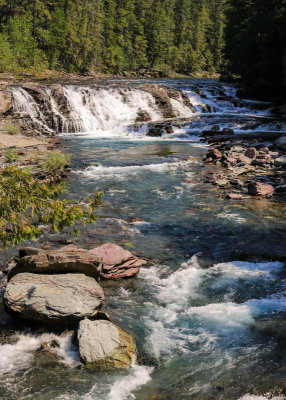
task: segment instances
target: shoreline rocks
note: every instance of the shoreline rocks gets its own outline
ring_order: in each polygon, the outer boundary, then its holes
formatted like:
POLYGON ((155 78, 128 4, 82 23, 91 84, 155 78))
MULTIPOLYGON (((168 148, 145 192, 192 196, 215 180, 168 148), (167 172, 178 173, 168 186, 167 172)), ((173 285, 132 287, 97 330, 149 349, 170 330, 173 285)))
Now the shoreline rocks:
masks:
POLYGON ((31 320, 58 326, 68 326, 76 324, 85 317, 91 317, 95 316, 102 305, 104 300, 104 294, 102 289, 94 278, 81 274, 69 274, 47 275, 28 273, 17 273, 8 283, 4 295, 4 303, 7 310, 15 313, 25 319, 31 320))
POLYGON ((72 244, 58 250, 49 251, 29 248, 30 249, 23 249, 20 254, 24 255, 18 262, 14 268, 12 268, 8 275, 8 281, 16 274, 26 272, 40 274, 52 274, 75 273, 82 273, 97 280, 99 279, 102 266, 102 258, 84 249, 78 248, 72 244))
POLYGON ((118 245, 110 243, 107 243, 103 245, 95 248, 89 251, 92 254, 102 257, 103 265, 100 274, 101 277, 108 280, 113 279, 129 278, 134 276, 138 274, 142 265, 141 261, 129 251, 124 249, 118 245))
MULTIPOLYGON (((238 194, 246 194, 257 197, 285 197, 286 191, 283 187, 286 182, 286 161, 286 146, 281 137, 270 142, 266 143, 263 135, 250 138, 242 138, 238 135, 234 136, 227 135, 226 140, 222 140, 222 136, 213 141, 204 159, 205 164, 213 164, 219 167, 225 168, 225 174, 215 172, 208 177, 206 181, 217 185, 224 188, 233 185, 242 192, 238 194), (239 178, 240 182, 239 186, 233 182, 239 178)), ((237 194, 234 197, 231 192, 227 194, 228 199, 238 200, 237 194)), ((204 140, 212 139, 212 134, 208 135, 203 132, 204 140)), ((217 132, 214 128, 211 132, 217 132)))

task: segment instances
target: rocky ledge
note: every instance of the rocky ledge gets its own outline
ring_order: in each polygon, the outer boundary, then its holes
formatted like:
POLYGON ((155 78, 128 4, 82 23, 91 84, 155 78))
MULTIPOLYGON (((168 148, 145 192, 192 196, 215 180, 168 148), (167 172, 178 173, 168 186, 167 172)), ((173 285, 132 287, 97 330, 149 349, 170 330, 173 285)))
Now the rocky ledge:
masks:
POLYGON ((267 136, 267 142, 264 135, 257 135, 251 138, 238 135, 234 135, 232 129, 226 129, 219 133, 215 126, 209 131, 204 131, 203 135, 207 141, 211 142, 211 146, 204 160, 206 164, 212 164, 223 168, 217 172, 211 172, 206 181, 218 186, 226 191, 226 195, 229 199, 238 200, 245 195, 263 197, 268 197, 285 198, 286 194, 286 136, 277 137, 267 136))

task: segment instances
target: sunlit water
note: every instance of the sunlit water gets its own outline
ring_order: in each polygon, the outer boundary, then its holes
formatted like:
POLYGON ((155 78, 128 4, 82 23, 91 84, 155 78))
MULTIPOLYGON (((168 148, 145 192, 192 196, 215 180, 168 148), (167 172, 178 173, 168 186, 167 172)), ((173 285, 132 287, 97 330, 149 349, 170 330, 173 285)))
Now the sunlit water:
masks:
MULTIPOLYGON (((285 205, 271 200, 243 200, 237 203, 226 200, 224 194, 204 181, 205 174, 213 168, 202 165, 201 158, 207 149, 196 134, 214 124, 235 128, 237 134, 243 129, 273 131, 284 129, 284 122, 270 116, 269 105, 247 102, 234 105, 216 98, 219 89, 223 89, 230 96, 236 96, 233 87, 206 82, 171 81, 170 84, 185 88, 197 110, 193 123, 184 128, 177 129, 173 135, 155 139, 145 137, 144 128, 137 133, 130 126, 131 117, 126 128, 120 123, 120 132, 113 123, 102 129, 62 137, 62 147, 72 155, 73 170, 68 185, 68 196, 82 200, 87 194, 100 190, 104 192, 104 206, 100 209, 97 223, 87 227, 75 242, 86 247, 92 247, 110 240, 148 260, 136 278, 117 282, 102 282, 106 297, 105 308, 119 325, 133 336, 137 345, 140 365, 121 372, 97 372, 85 370, 82 366, 70 335, 30 331, 15 333, 19 340, 0 346, 0 373, 1 377, 0 398, 11 400, 17 399, 66 400, 185 400, 189 399, 258 400, 265 398, 260 395, 277 385, 285 383, 286 354, 285 339, 286 276, 284 263, 279 260, 285 252, 285 205), (51 356, 38 351, 42 342, 55 339, 61 344, 51 356), (202 99, 193 91, 193 84, 201 87, 208 98, 202 99), (202 103, 211 105, 213 113, 202 113, 200 108, 202 103), (144 222, 130 223, 130 218, 141 218, 144 222)), ((15 322, 2 311, 2 328, 15 328, 15 322)), ((74 98, 74 108, 81 104, 78 113, 83 117, 85 103, 74 98)))

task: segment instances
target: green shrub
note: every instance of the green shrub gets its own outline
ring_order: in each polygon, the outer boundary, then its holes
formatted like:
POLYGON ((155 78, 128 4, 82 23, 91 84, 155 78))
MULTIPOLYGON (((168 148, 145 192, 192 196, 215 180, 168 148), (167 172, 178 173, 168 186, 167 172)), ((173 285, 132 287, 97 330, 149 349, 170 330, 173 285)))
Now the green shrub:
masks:
POLYGON ((19 155, 17 151, 10 149, 9 148, 6 152, 5 157, 6 157, 6 161, 7 163, 11 163, 17 161, 19 157, 19 155))
MULTIPOLYGON (((102 193, 98 193, 86 199, 84 204, 73 204, 66 200, 59 200, 58 196, 64 192, 64 188, 63 184, 47 185, 34 178, 32 174, 27 170, 23 170, 14 166, 10 166, 0 170, 0 242, 5 246, 12 244, 19 244, 21 241, 34 239, 43 233, 39 225, 49 225, 56 233, 68 226, 73 226, 77 222, 81 222, 84 226, 88 223, 95 222, 96 219, 95 210, 101 203, 101 199, 102 193), (38 224, 34 223, 34 216, 37 216, 38 224)), ((73 230, 78 234, 78 229, 73 230)))
POLYGON ((68 155, 63 154, 59 151, 56 150, 51 152, 41 164, 41 166, 44 172, 53 173, 51 174, 62 171, 64 168, 70 164, 70 156, 68 155))

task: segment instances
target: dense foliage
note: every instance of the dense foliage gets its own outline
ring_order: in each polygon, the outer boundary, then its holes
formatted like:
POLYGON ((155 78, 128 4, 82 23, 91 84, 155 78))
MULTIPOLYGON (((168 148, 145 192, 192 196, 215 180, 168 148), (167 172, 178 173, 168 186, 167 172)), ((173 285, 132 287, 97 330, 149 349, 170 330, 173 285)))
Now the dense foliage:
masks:
POLYGON ((228 6, 226 14, 228 20, 225 37, 226 43, 226 54, 231 72, 239 74, 247 84, 248 90, 252 91, 254 96, 258 95, 267 99, 271 97, 275 99, 279 99, 286 98, 286 0, 228 0, 228 6))
POLYGON ((225 0, 57 0, 0 0, 0 71, 39 70, 46 68, 82 72, 94 70, 115 73, 149 67, 182 72, 194 72, 202 70, 212 71, 217 70, 221 62, 223 40, 223 4, 225 0))
POLYGON ((84 203, 80 204, 73 204, 66 200, 62 200, 58 199, 58 195, 63 192, 63 184, 49 185, 42 183, 38 180, 27 170, 23 170, 14 166, 1 169, 0 174, 0 242, 6 246, 9 244, 17 244, 26 239, 34 239, 42 233, 41 225, 47 225, 57 232, 68 226, 73 226, 78 221, 84 224, 96 221, 96 217, 94 212, 101 202, 101 197, 102 193, 99 193, 92 198, 85 199, 84 203))

